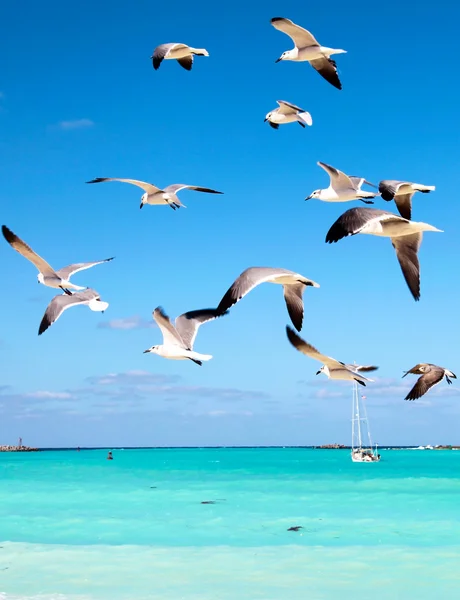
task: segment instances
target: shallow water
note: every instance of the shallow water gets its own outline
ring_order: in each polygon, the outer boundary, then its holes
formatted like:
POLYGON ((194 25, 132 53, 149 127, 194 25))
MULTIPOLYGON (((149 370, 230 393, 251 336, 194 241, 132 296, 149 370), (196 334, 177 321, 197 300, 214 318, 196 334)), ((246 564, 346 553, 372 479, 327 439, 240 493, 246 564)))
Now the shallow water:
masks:
POLYGON ((192 449, 114 450, 114 461, 106 461, 107 451, 69 451, 28 454, 0 454, 0 580, 0 599, 87 600, 163 598, 168 599, 286 599, 409 598, 456 597, 460 583, 460 478, 460 451, 383 451, 380 464, 352 464, 348 450, 279 449, 192 449), (288 527, 302 525, 300 532, 287 532, 288 527))

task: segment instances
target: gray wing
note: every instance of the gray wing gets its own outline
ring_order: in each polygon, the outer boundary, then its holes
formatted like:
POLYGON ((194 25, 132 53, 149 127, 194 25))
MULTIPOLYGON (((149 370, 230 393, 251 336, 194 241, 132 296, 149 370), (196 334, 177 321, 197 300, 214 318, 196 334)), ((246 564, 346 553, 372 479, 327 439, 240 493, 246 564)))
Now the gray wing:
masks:
POLYGON ((258 285, 267 281, 276 276, 291 275, 295 276, 295 273, 289 270, 266 267, 251 267, 242 272, 240 276, 234 281, 221 300, 216 310, 220 313, 225 312, 240 300, 258 285))
POLYGON ((158 69, 161 63, 170 50, 174 47, 180 45, 176 43, 165 43, 167 44, 162 44, 155 48, 152 56, 151 56, 153 67, 156 71, 158 69))
POLYGON ((302 327, 304 310, 303 301, 303 293, 306 287, 306 285, 302 283, 292 284, 283 286, 285 301, 290 318, 297 331, 301 331, 302 327))
POLYGON ((82 270, 88 269, 96 265, 111 261, 115 258, 113 257, 99 261, 86 263, 77 263, 60 269, 56 272, 62 279, 67 280, 75 273, 82 270))
POLYGON ((189 71, 192 69, 193 64, 193 60, 194 58, 192 54, 191 55, 181 58, 177 59, 177 62, 185 69, 189 71))
POLYGON ((357 372, 371 372, 379 369, 377 366, 364 366, 352 364, 347 364, 346 367, 350 370, 357 372))
POLYGON ((327 172, 330 177, 331 181, 332 187, 336 189, 345 189, 354 188, 353 182, 351 180, 345 173, 325 163, 318 161, 317 164, 327 172))
POLYGON ((309 61, 313 67, 323 78, 335 87, 340 90, 342 89, 342 85, 338 76, 337 66, 334 60, 330 58, 325 57, 309 61))
POLYGON ((37 254, 23 241, 8 228, 4 224, 2 227, 2 232, 6 240, 12 247, 14 249, 33 264, 41 274, 49 276, 56 276, 55 272, 49 264, 37 254))
POLYGON ((135 185, 139 187, 149 194, 153 194, 162 190, 159 188, 149 183, 137 180, 121 178, 96 178, 92 180, 85 183, 89 183, 88 184, 104 182, 109 181, 114 181, 123 182, 135 185))
POLYGON ((94 299, 99 298, 99 293, 92 289, 88 289, 70 295, 66 294, 58 295, 52 299, 47 308, 40 324, 38 335, 40 335, 50 327, 61 315, 66 309, 79 304, 87 304, 94 299))
POLYGON ((383 180, 379 182, 378 188, 381 195, 382 199, 389 201, 393 200, 395 195, 401 186, 406 184, 409 182, 394 180, 383 180))
POLYGON ((344 363, 322 354, 314 347, 299 336, 293 329, 286 325, 286 330, 287 336, 291 344, 299 351, 307 356, 331 367, 331 366, 336 368, 345 367, 344 363))
POLYGON ((216 191, 212 189, 184 184, 172 184, 166 187, 162 190, 167 193, 177 193, 184 189, 188 189, 201 192, 216 194, 223 194, 222 192, 216 191))
POLYGON ((277 104, 278 103, 280 107, 277 111, 281 114, 289 114, 301 112, 306 112, 305 110, 291 103, 281 100, 277 100, 277 104))
POLYGON ((319 44, 311 33, 305 29, 295 24, 291 20, 284 18, 276 17, 271 19, 272 26, 289 36, 293 41, 297 48, 301 48, 313 46, 319 46, 319 44))
POLYGON ((432 387, 437 384, 441 382, 444 376, 444 369, 435 366, 431 368, 428 372, 424 374, 419 378, 414 386, 404 399, 406 400, 415 400, 421 397, 432 387))
POLYGON ((177 317, 175 322, 175 326, 187 349, 192 350, 193 346, 199 327, 203 324, 226 314, 228 311, 222 313, 217 311, 217 309, 199 309, 201 310, 189 311, 177 317))
POLYGON ((402 271, 407 284, 416 302, 420 299, 420 271, 419 262, 417 254, 421 244, 423 236, 422 232, 418 232, 410 235, 393 238, 391 240, 397 256, 402 271))
POLYGON ((168 316, 166 315, 161 307, 157 307, 153 312, 153 318, 157 324, 160 329, 163 336, 164 342, 167 346, 169 344, 179 346, 182 348, 186 348, 186 344, 184 342, 182 338, 176 329, 172 324, 168 316))
POLYGON ((326 243, 334 243, 345 237, 357 234, 370 222, 374 220, 381 220, 390 221, 392 220, 399 221, 403 220, 398 215, 377 209, 367 208, 352 208, 343 213, 330 228, 326 236, 326 243))

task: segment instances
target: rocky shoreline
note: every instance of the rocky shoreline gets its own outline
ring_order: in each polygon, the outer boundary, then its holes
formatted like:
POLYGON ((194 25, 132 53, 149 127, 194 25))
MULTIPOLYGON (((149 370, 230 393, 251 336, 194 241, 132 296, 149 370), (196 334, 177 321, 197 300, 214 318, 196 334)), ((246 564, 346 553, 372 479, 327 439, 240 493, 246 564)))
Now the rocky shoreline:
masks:
POLYGON ((17 446, 3 445, 1 446, 0 447, 0 452, 38 452, 39 450, 38 448, 34 448, 25 446, 17 446))

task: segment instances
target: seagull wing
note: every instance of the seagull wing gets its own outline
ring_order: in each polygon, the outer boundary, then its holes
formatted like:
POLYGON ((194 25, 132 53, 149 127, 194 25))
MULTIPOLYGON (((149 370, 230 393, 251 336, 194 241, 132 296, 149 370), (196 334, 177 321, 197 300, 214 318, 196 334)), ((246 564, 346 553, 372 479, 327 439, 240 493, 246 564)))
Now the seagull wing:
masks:
POLYGON ((278 276, 295 275, 295 273, 287 270, 268 267, 250 267, 241 273, 224 295, 217 308, 217 312, 225 312, 257 286, 278 276))
POLYGON ((347 365, 347 367, 351 368, 358 372, 371 372, 379 369, 378 368, 377 366, 363 366, 357 365, 359 366, 351 365, 347 365))
POLYGON ((161 189, 149 183, 144 182, 137 180, 128 179, 120 178, 96 178, 92 180, 87 182, 85 182, 90 184, 103 182, 110 181, 114 181, 123 182, 135 185, 135 186, 139 187, 149 194, 153 194, 161 191, 161 189))
POLYGON ((369 182, 364 178, 355 176, 349 176, 349 179, 352 181, 354 188, 359 191, 364 183, 372 187, 376 188, 378 187, 369 182))
POLYGON ((432 387, 437 384, 441 382, 444 376, 444 369, 436 366, 435 367, 431 367, 429 371, 424 374, 419 378, 414 386, 404 399, 406 400, 415 400, 421 397, 432 387))
POLYGON ((342 89, 342 85, 339 78, 338 73, 336 62, 330 58, 324 57, 309 61, 315 70, 327 81, 335 87, 340 90, 342 89))
POLYGON ((97 298, 100 296, 95 290, 89 289, 82 292, 78 292, 70 295, 66 294, 58 295, 52 299, 47 308, 40 324, 38 335, 40 335, 50 327, 61 315, 66 309, 79 304, 87 304, 92 300, 97 298))
POLYGON ((2 227, 2 232, 7 242, 19 253, 33 264, 41 274, 49 276, 56 276, 56 273, 50 265, 30 248, 27 244, 23 241, 8 228, 4 224, 2 227))
POLYGON ((348 210, 339 217, 329 230, 326 236, 326 243, 334 243, 345 237, 360 233, 363 229, 374 221, 400 221, 403 219, 395 214, 377 209, 365 208, 353 208, 348 210))
POLYGON ((271 24, 277 29, 289 36, 293 41, 297 48, 303 48, 313 46, 319 46, 319 44, 311 33, 305 29, 295 24, 291 20, 284 18, 276 17, 271 19, 271 24))
POLYGON ((188 47, 184 44, 176 43, 165 43, 167 44, 162 44, 155 48, 152 56, 151 56, 153 67, 156 71, 158 69, 161 63, 170 51, 173 48, 188 47))
POLYGON ((355 187, 351 179, 346 174, 339 170, 333 167, 322 162, 318 161, 317 164, 327 172, 330 177, 332 186, 335 190, 355 188, 355 187))
POLYGON ((401 186, 407 184, 407 182, 395 180, 383 180, 379 182, 378 190, 381 194, 382 199, 388 201, 392 201, 395 195, 398 191, 401 186))
POLYGON ((299 112, 306 112, 305 110, 291 103, 281 100, 277 100, 277 104, 278 103, 280 107, 277 111, 281 114, 295 114, 299 112))
POLYGON ((161 331, 163 338, 165 344, 175 345, 187 349, 187 347, 182 338, 176 329, 172 324, 168 316, 166 315, 161 307, 157 307, 153 312, 153 318, 157 324, 161 331))
POLYGON ((344 364, 337 360, 322 354, 310 344, 304 340, 290 327, 286 325, 286 330, 287 336, 291 344, 299 351, 309 357, 322 363, 335 368, 345 367, 344 364))
POLYGON ((196 191, 201 192, 216 194, 223 194, 222 192, 216 191, 212 189, 184 184, 173 184, 164 188, 163 192, 170 193, 177 193, 184 189, 188 189, 196 191))
POLYGON ((387 201, 395 200, 395 203, 401 216, 409 220, 411 219, 411 200, 415 192, 410 186, 408 182, 392 180, 384 180, 379 183, 379 191, 383 199, 387 201), (405 189, 403 189, 401 194, 398 194, 399 189, 405 185, 408 193, 404 193, 405 189))
POLYGON ((107 262, 112 261, 114 257, 109 258, 100 261, 84 263, 79 263, 73 264, 58 270, 56 273, 63 279, 68 281, 71 276, 75 273, 79 271, 88 269, 99 264, 107 262))
POLYGON ((193 62, 194 58, 192 54, 191 55, 180 58, 177 59, 178 63, 185 69, 189 71, 191 71, 193 64, 193 62))
POLYGON ((420 268, 417 254, 420 247, 423 236, 422 232, 418 232, 410 235, 393 238, 391 240, 407 284, 416 302, 420 299, 420 268))
POLYGON ((285 300, 288 312, 292 322, 297 330, 300 331, 302 327, 304 311, 303 298, 303 293, 306 287, 306 285, 302 283, 292 284, 283 286, 285 300))
POLYGON ((229 311, 221 313, 214 309, 199 309, 201 310, 189 311, 177 317, 175 322, 175 326, 187 349, 192 350, 193 346, 199 327, 203 324, 224 315, 229 311))

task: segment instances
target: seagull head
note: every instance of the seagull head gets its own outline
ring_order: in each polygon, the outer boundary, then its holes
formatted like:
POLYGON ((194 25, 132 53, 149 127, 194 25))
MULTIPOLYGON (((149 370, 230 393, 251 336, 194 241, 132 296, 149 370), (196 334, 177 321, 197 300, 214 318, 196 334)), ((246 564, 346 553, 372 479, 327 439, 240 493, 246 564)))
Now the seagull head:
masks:
POLYGON ((140 209, 142 209, 143 205, 147 203, 148 194, 147 192, 143 194, 141 198, 140 209))
POLYGON ((320 370, 317 371, 316 375, 323 373, 327 376, 329 377, 329 370, 327 366, 328 365, 323 365, 320 370))
POLYGON ((42 272, 38 273, 37 278, 39 284, 44 284, 44 277, 42 273, 40 273, 42 272))
POLYGON ((148 349, 143 351, 143 353, 151 353, 158 354, 159 346, 153 346, 148 349))
POLYGON ((287 52, 283 52, 283 53, 279 58, 275 60, 275 63, 277 63, 281 61, 286 59, 288 54, 289 54, 289 51, 285 51, 287 52))
POLYGON ((315 190, 304 200, 308 200, 316 198, 319 198, 321 194, 321 190, 315 190))
POLYGON ((272 111, 268 113, 267 114, 265 118, 264 121, 265 122, 270 120, 272 115, 272 111))

